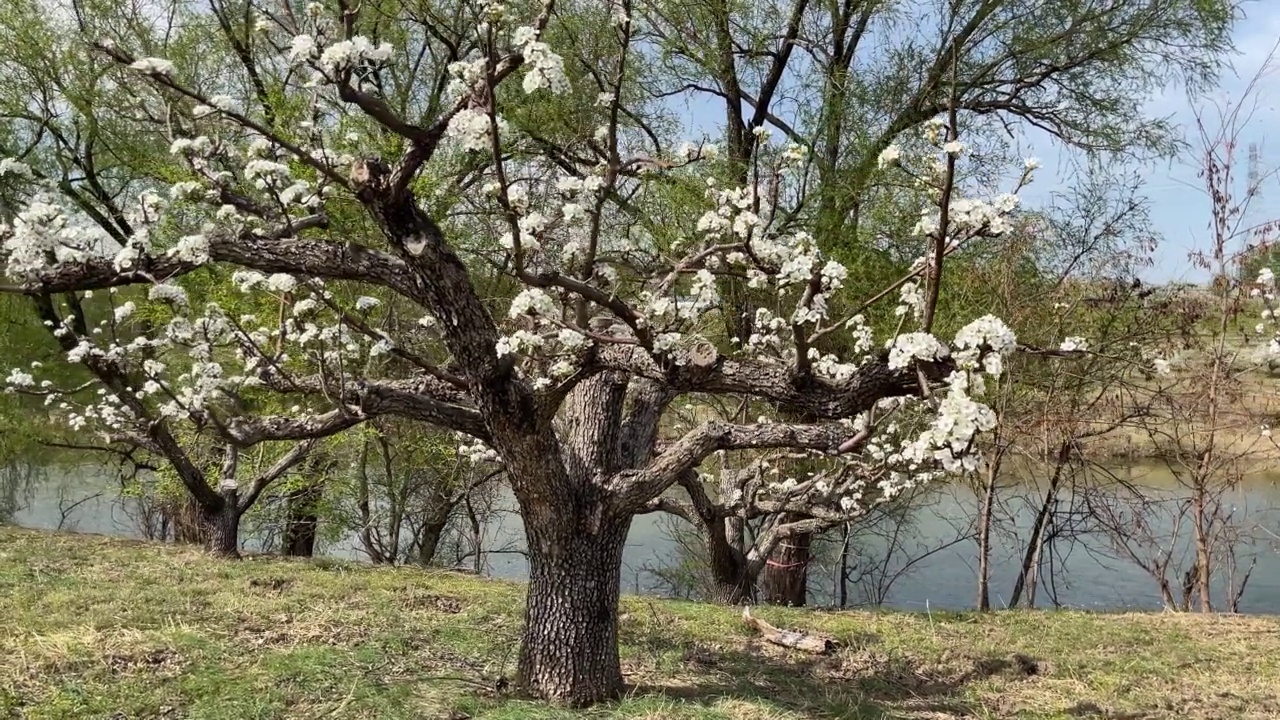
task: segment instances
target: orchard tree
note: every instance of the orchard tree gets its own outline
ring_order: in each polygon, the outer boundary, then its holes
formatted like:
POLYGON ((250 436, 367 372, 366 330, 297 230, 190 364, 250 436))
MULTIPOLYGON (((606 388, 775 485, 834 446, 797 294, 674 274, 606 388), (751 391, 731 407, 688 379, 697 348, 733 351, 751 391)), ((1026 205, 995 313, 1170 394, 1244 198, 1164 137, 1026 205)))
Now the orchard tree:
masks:
MULTIPOLYGON (((727 172, 716 144, 694 142, 635 89, 645 65, 639 15, 627 0, 598 8, 463 1, 440 4, 338 1, 332 4, 212 3, 210 13, 172 5, 173 32, 124 36, 103 12, 66 8, 85 44, 77 52, 107 87, 129 89, 114 117, 169 150, 182 174, 116 159, 150 186, 128 200, 134 219, 123 226, 17 159, 4 161, 7 173, 34 176, 3 240, 10 291, 35 297, 73 362, 84 363, 117 399, 92 408, 98 428, 127 428, 141 441, 168 443, 172 424, 185 423, 226 445, 227 464, 258 442, 309 442, 385 413, 461 434, 467 456, 502 465, 518 503, 528 543, 530 583, 518 671, 521 684, 534 695, 577 704, 594 703, 621 691, 617 615, 622 550, 633 516, 661 504, 707 469, 746 468, 710 509, 715 514, 802 513, 806 519, 772 524, 745 558, 757 566, 782 539, 863 514, 867 506, 922 481, 975 468, 974 440, 995 418, 980 400, 984 376, 999 375, 1017 340, 999 318, 978 316, 945 341, 932 332, 946 257, 965 240, 1007 232, 1019 204, 1015 195, 960 180, 969 157, 954 107, 937 107, 919 133, 878 153, 879 164, 920 190, 913 239, 924 254, 909 275, 865 294, 900 298, 897 327, 877 334, 858 312, 840 313, 834 303, 850 270, 824 252, 810 230, 814 177, 806 145, 771 143, 762 122, 751 126, 752 172, 727 172), (159 317, 127 342, 93 339, 95 325, 75 308, 89 292, 142 292, 149 302, 179 305, 177 285, 187 284, 189 313, 159 317), (723 314, 737 310, 718 290, 729 277, 774 300, 755 309, 750 336, 725 339, 723 314), (690 430, 668 422, 674 403, 739 398, 746 411, 730 420, 701 419, 690 430), (235 63, 212 63, 201 53, 166 59, 163 49, 193 36, 219 46, 235 63), (804 476, 771 477, 761 452, 784 452, 807 463, 804 476), (406 327, 374 313, 393 311, 418 318, 406 327)), ((14 369, 11 384, 28 387, 40 381, 25 369, 14 369)), ((1030 179, 1021 168, 1010 190, 1030 179)))
MULTIPOLYGON (((1124 2, 1012 0, 680 0, 649 0, 637 6, 645 21, 635 30, 648 46, 660 48, 642 85, 655 96, 716 112, 725 150, 724 173, 737 184, 747 185, 758 155, 768 150, 756 133, 765 127, 808 150, 813 179, 803 214, 819 248, 850 268, 845 290, 832 296, 834 308, 860 308, 922 253, 918 236, 910 231, 921 202, 915 187, 879 167, 879 158, 892 147, 919 148, 919 137, 929 122, 952 110, 975 152, 962 169, 968 179, 988 183, 1016 159, 1010 137, 1047 141, 1070 152, 1125 158, 1170 154, 1180 146, 1177 129, 1165 118, 1149 116, 1142 99, 1173 82, 1204 88, 1221 68, 1237 6, 1232 0, 1137 0, 1124 2)), ((802 537, 781 547, 765 569, 764 594, 802 603, 809 540, 802 537)), ((755 330, 756 308, 769 303, 769 294, 749 287, 744 279, 725 277, 719 283, 726 332, 745 341, 755 330)), ((727 546, 715 520, 706 538, 714 575, 726 578, 728 549, 742 547, 743 531, 729 520, 727 546)), ((890 302, 864 308, 869 325, 889 333, 897 320, 890 302)), ((941 327, 953 330, 967 322, 963 303, 943 303, 935 309, 941 327)), ((978 285, 953 276, 950 287, 978 285)))
MULTIPOLYGON (((85 366, 93 380, 75 387, 61 386, 40 361, 12 370, 5 379, 8 391, 44 397, 44 405, 76 435, 94 430, 103 447, 137 449, 164 461, 197 506, 201 534, 213 554, 238 556, 240 519, 268 486, 284 477, 309 455, 319 440, 351 427, 377 412, 375 403, 353 412, 346 404, 323 412, 279 407, 281 397, 265 388, 258 369, 270 365, 274 381, 305 385, 311 377, 341 377, 344 363, 360 363, 376 346, 374 341, 364 342, 337 318, 325 324, 322 302, 338 308, 327 291, 299 287, 293 276, 239 271, 231 281, 247 293, 259 288, 273 300, 262 307, 265 321, 250 312, 232 318, 226 308, 248 309, 244 302, 210 300, 199 309, 181 286, 147 274, 144 293, 107 285, 108 299, 95 314, 85 303, 94 297, 92 289, 64 292, 60 302, 48 291, 31 294, 39 319, 70 361, 85 366)), ((46 267, 48 250, 58 265, 77 262, 111 239, 108 229, 37 198, 3 229, 9 271, 22 276, 22 267, 46 267)), ((110 261, 114 272, 132 273, 140 256, 135 246, 159 229, 165 201, 149 192, 120 216, 118 231, 126 240, 110 261)), ((183 236, 170 250, 179 262, 202 263, 209 261, 195 236, 183 236)), ((11 162, 6 170, 37 189, 43 184, 29 168, 11 162)))
MULTIPOLYGON (((938 304, 937 284, 921 282, 920 274, 931 264, 964 247, 1011 232, 1018 196, 1006 192, 986 199, 963 195, 958 185, 957 158, 966 152, 952 114, 950 127, 940 118, 924 127, 922 142, 934 149, 934 156, 905 155, 897 144, 887 147, 879 165, 917 188, 927 209, 911 233, 931 252, 875 296, 896 296, 896 326, 889 335, 886 369, 908 368, 916 359, 931 365, 954 349, 961 351, 941 367, 918 368, 912 391, 928 399, 931 381, 952 383, 945 401, 919 406, 900 393, 878 398, 855 418, 851 436, 835 448, 844 459, 836 463, 809 448, 791 445, 729 457, 720 449, 707 474, 686 473, 677 480, 687 498, 656 496, 646 508, 678 515, 699 528, 704 537, 716 599, 735 603, 755 599, 762 584, 766 601, 803 605, 807 588, 803 571, 787 572, 808 561, 807 537, 860 519, 903 490, 946 474, 974 470, 974 454, 969 444, 977 432, 992 429, 993 416, 987 407, 969 402, 970 372, 949 373, 957 368, 998 377, 1004 368, 1001 357, 1016 348, 1013 332, 991 315, 960 328, 950 349, 927 333, 938 304), (912 460, 907 468, 895 465, 906 447, 912 460), (780 569, 771 585, 761 578, 770 568, 780 569), (917 445, 931 432, 930 449, 917 445), (803 552, 774 555, 782 547, 803 552)), ((829 303, 847 276, 843 265, 829 259, 819 268, 821 253, 816 247, 805 271, 818 280, 787 279, 786 261, 779 268, 784 275, 751 285, 768 288, 773 299, 758 305, 746 344, 729 340, 728 346, 795 365, 797 373, 841 382, 869 369, 881 346, 860 308, 844 318, 835 318, 829 303), (848 363, 830 350, 832 343, 848 350, 848 363), (790 285, 807 283, 797 297, 782 290, 790 285)), ((769 410, 792 416, 813 417, 809 408, 748 394, 730 414, 769 423, 769 410)), ((757 156, 753 173, 775 185, 787 183, 797 153, 791 150, 770 167, 757 156)), ((735 214, 720 212, 715 219, 700 219, 712 237, 729 232, 735 214)), ((1013 190, 1029 184, 1036 165, 1026 163, 1013 190)), ((756 252, 755 243, 745 243, 742 250, 756 252)))

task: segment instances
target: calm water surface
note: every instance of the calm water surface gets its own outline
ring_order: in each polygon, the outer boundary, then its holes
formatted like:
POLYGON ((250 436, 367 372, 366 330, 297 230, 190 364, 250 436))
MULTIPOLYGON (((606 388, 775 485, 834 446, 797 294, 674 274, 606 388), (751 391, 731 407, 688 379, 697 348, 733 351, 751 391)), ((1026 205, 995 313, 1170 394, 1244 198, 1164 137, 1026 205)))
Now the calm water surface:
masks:
MULTIPOLYGON (((848 600, 852 605, 880 595, 889 608, 955 610, 974 607, 977 545, 968 536, 968 521, 975 514, 976 498, 966 487, 942 488, 927 506, 915 512, 909 523, 898 528, 898 552, 887 565, 887 574, 898 574, 887 593, 869 590, 875 583, 850 584, 848 600), (929 554, 899 573, 910 555, 929 554)), ((128 511, 130 500, 118 498, 114 479, 101 468, 88 467, 51 469, 46 477, 22 488, 15 471, 0 476, 0 518, 8 509, 11 522, 24 527, 67 530, 132 537, 140 536, 128 511)), ((1118 556, 1104 536, 1088 535, 1055 546, 1053 595, 1063 606, 1098 609, 1153 609, 1162 607, 1157 587, 1148 574, 1133 563, 1118 556)), ((1256 561, 1241 606, 1242 612, 1280 613, 1280 515, 1279 473, 1274 477, 1258 477, 1230 498, 1242 526, 1255 539, 1237 551, 1243 568, 1256 561)), ((623 585, 627 592, 658 593, 658 582, 649 569, 676 560, 679 550, 671 535, 673 520, 656 515, 636 517, 624 554, 623 585)), ((993 604, 1003 606, 1014 583, 1036 508, 1032 503, 1009 502, 1004 531, 994 537, 991 582, 993 604)), ((509 494, 500 500, 502 511, 485 527, 486 548, 522 548, 520 521, 509 494)), ((811 595, 814 603, 829 604, 834 601, 835 572, 831 552, 811 570, 811 595)), ((528 571, 524 557, 516 551, 487 555, 487 571, 498 578, 523 579, 528 571)), ((354 534, 323 545, 321 553, 340 558, 363 559, 354 534)), ((875 566, 886 541, 874 537, 860 541, 867 559, 859 561, 862 567, 875 566)), ((1133 471, 1157 486, 1169 484, 1150 470, 1133 471)), ((1038 605, 1051 605, 1052 599, 1043 587, 1037 595, 1038 605)), ((248 537, 245 544, 253 550, 256 538, 248 537)), ((1171 527, 1155 527, 1156 533, 1168 533, 1171 527)), ((886 566, 871 575, 884 577, 886 566)))

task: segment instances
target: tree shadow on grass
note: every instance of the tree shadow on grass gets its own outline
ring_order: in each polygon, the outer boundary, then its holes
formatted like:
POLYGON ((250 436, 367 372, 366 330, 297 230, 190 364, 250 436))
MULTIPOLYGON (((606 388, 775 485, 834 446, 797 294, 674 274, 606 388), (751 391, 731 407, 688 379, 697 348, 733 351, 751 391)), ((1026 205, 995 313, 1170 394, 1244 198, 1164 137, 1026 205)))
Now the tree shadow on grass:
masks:
POLYGON ((820 717, 861 719, 975 717, 985 711, 965 690, 972 683, 993 679, 1008 683, 1026 680, 1044 671, 1041 662, 1017 653, 1004 657, 954 657, 942 662, 879 649, 873 640, 856 641, 827 655, 811 655, 779 648, 755 639, 707 646, 696 642, 679 644, 684 650, 678 658, 667 657, 662 670, 646 660, 643 650, 627 664, 632 695, 668 697, 683 704, 714 706, 742 701, 763 709, 820 717))

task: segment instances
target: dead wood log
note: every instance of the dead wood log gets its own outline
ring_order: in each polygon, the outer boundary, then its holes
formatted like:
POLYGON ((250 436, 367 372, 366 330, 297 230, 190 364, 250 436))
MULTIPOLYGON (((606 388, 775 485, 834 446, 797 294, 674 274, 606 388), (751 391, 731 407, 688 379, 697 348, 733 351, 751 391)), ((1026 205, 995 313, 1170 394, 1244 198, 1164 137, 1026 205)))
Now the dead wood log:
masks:
POLYGON ((743 620, 757 630, 765 641, 781 646, 818 654, 825 654, 837 648, 837 642, 829 636, 819 634, 780 629, 763 620, 752 616, 749 607, 745 607, 742 616, 743 620))

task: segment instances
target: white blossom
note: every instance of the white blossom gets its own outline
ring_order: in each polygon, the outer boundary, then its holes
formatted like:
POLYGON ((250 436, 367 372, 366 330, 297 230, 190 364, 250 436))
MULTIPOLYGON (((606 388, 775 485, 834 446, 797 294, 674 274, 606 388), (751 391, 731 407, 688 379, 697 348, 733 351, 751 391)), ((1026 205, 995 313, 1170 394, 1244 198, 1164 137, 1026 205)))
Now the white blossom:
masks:
POLYGON ((526 71, 522 86, 527 95, 542 89, 548 89, 554 94, 564 94, 570 90, 570 84, 564 69, 563 59, 551 50, 549 45, 537 39, 537 33, 532 28, 522 27, 515 31, 513 42, 520 50, 525 59, 526 71))
POLYGON ((174 73, 175 68, 172 62, 161 58, 148 57, 137 60, 129 65, 130 68, 144 73, 169 77, 174 73))
POLYGON ((265 279, 265 285, 268 290, 275 292, 285 293, 290 292, 296 287, 297 281, 293 276, 282 273, 275 273, 265 279))
POLYGON ((1075 336, 1070 336, 1065 338, 1060 345, 1059 349, 1066 352, 1083 351, 1088 350, 1088 344, 1086 338, 1075 336))
POLYGON ((889 345, 888 368, 893 369, 900 369, 909 366, 913 360, 918 359, 931 361, 948 356, 948 350, 937 338, 928 333, 914 332, 899 335, 892 340, 889 345))
POLYGON ((513 300, 509 309, 509 316, 515 318, 524 315, 539 315, 549 317, 556 315, 556 305, 549 295, 537 288, 527 288, 519 293, 513 300))
POLYGON ((899 146, 892 144, 881 151, 878 157, 878 166, 882 169, 890 166, 898 162, 901 157, 901 150, 899 146))
POLYGON ((14 367, 6 379, 6 384, 13 387, 30 387, 36 384, 32 375, 14 367))
POLYGON ((195 234, 180 238, 175 247, 168 252, 168 256, 174 256, 183 261, 198 265, 204 264, 210 261, 210 245, 207 237, 202 234, 195 234))
MULTIPOLYGON (((457 113, 450 122, 446 131, 446 137, 458 143, 464 151, 489 152, 491 141, 491 127, 489 115, 480 109, 468 108, 457 113)), ((500 135, 507 130, 507 122, 501 118, 497 118, 497 124, 500 135)))
POLYGON ((392 53, 392 47, 385 42, 375 48, 367 38, 357 35, 324 48, 319 59, 320 66, 331 71, 338 70, 366 63, 373 64, 385 62, 389 59, 392 53))

